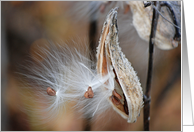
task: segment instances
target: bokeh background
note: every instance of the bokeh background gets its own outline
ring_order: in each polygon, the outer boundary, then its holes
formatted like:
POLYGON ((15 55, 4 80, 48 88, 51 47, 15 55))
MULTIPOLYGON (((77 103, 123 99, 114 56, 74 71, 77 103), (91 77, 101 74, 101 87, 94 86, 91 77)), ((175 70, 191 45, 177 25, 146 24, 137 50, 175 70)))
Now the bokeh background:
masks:
MULTIPOLYGON (((96 38, 94 38, 94 47, 97 46, 103 22, 108 12, 114 5, 107 6, 103 13, 98 9, 99 2, 96 3, 96 8, 91 10, 90 5, 95 3, 90 2, 70 2, 60 1, 56 2, 36 1, 5 1, 1 3, 1 130, 7 130, 11 131, 20 130, 70 130, 85 130, 87 121, 83 118, 77 118, 78 116, 76 112, 71 109, 71 104, 67 105, 67 111, 65 112, 61 111, 56 119, 43 124, 37 121, 36 111, 25 111, 25 103, 26 104, 31 105, 32 108, 39 107, 38 104, 32 104, 31 100, 27 100, 21 96, 21 93, 26 94, 25 91, 21 91, 21 82, 22 78, 15 73, 20 72, 24 72, 19 70, 20 65, 24 65, 24 61, 30 56, 35 56, 35 52, 41 53, 38 48, 48 46, 48 41, 52 41, 54 43, 62 42, 71 46, 72 40, 76 43, 90 44, 89 35, 96 31, 96 38), (97 29, 92 32, 90 30, 91 22, 97 17, 97 29)), ((177 131, 181 130, 181 45, 179 44, 177 48, 170 50, 161 50, 155 47, 154 54, 154 65, 152 82, 151 97, 150 124, 150 130, 161 131, 166 130, 171 131, 177 131)), ((135 70, 136 70, 142 84, 143 89, 145 88, 147 76, 148 46, 148 43, 141 39, 132 25, 132 14, 130 9, 126 14, 124 8, 120 8, 118 15, 119 39, 122 50, 131 63, 135 70)), ((126 120, 122 119, 114 110, 110 110, 99 117, 95 117, 90 126, 90 130, 104 130, 115 131, 143 130, 143 109, 136 123, 129 124, 126 120)))

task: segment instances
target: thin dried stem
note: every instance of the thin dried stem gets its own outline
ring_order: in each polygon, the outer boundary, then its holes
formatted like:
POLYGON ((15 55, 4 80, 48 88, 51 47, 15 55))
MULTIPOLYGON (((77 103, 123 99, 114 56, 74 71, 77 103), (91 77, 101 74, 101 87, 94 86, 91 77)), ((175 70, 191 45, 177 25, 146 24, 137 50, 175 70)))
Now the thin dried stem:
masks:
MULTIPOLYGON (((149 43, 149 55, 148 70, 147 79, 146 90, 144 98, 144 129, 145 131, 149 131, 149 127, 150 113, 150 103, 151 95, 150 97, 151 83, 153 67, 153 60, 154 44, 154 40, 156 33, 157 26, 159 15, 159 14, 153 7, 153 12, 152 23, 150 36, 149 43)), ((159 11, 161 7, 160 6, 160 2, 156 1, 153 2, 153 3, 156 7, 159 11)))

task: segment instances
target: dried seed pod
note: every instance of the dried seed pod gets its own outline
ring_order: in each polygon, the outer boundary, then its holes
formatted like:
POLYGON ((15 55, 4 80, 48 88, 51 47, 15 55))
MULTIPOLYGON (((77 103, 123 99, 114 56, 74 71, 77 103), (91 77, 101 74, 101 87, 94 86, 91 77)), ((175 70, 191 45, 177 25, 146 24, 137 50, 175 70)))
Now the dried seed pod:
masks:
POLYGON ((111 10, 109 14, 107 16, 103 26, 102 32, 97 50, 97 71, 102 77, 108 75, 106 74, 111 74, 111 78, 105 83, 107 84, 114 83, 111 88, 104 87, 104 90, 112 89, 112 95, 108 96, 107 98, 113 107, 114 110, 120 114, 123 118, 127 119, 129 123, 133 123, 135 121, 139 114, 143 104, 143 93, 141 85, 137 76, 136 73, 128 60, 122 52, 120 47, 119 46, 118 37, 117 16, 117 8, 111 10), (111 79, 114 79, 114 81, 111 81, 111 79))
MULTIPOLYGON (((180 28, 181 22, 181 16, 180 18, 181 10, 181 2, 176 1, 172 2, 166 1, 172 6, 172 10, 174 10, 175 16, 172 16, 172 15, 165 6, 161 8, 162 15, 166 18, 164 19, 160 14, 158 21, 156 36, 154 40, 157 47, 161 49, 166 50, 172 49, 177 47, 180 42, 180 40, 178 40, 174 39, 176 32, 174 25, 170 24, 173 23, 180 28), (177 19, 178 25, 175 24, 173 21, 172 17, 174 17, 177 19)), ((133 14, 133 24, 137 31, 140 37, 146 41, 149 42, 149 40, 151 29, 151 25, 153 12, 152 9, 153 7, 150 6, 145 8, 143 2, 141 1, 129 1, 128 3, 130 6, 131 10, 133 14)))

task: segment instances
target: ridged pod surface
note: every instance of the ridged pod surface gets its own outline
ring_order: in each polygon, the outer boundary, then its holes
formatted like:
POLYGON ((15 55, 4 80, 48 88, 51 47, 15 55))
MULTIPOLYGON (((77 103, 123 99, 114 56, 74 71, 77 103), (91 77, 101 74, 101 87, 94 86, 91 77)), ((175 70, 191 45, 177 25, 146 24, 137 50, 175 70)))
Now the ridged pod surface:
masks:
POLYGON ((116 112, 120 114, 123 118, 127 119, 129 123, 131 123, 135 122, 140 113, 140 111, 143 105, 143 93, 142 88, 136 73, 130 63, 121 50, 118 40, 118 35, 117 16, 117 12, 118 8, 116 8, 111 10, 109 14, 107 16, 105 21, 103 25, 102 32, 99 42, 99 46, 97 48, 97 71, 102 77, 108 75, 106 74, 110 74, 112 78, 110 78, 106 83, 105 81, 106 86, 110 86, 109 88, 104 86, 104 90, 112 90, 112 95, 108 95, 107 99, 111 104, 116 112))

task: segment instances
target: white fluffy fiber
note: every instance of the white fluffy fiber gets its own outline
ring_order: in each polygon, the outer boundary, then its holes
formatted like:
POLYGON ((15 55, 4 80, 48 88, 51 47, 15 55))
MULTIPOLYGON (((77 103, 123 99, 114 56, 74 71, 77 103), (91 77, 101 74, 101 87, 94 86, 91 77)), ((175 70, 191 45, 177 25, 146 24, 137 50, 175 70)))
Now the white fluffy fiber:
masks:
POLYGON ((106 98, 111 95, 114 84, 109 84, 109 86, 105 86, 105 82, 111 77, 108 75, 103 78, 98 75, 95 69, 90 69, 95 62, 91 62, 89 58, 89 54, 87 50, 87 46, 78 46, 80 48, 72 47, 74 46, 69 47, 68 45, 64 46, 56 46, 51 44, 49 48, 40 50, 46 57, 37 53, 39 59, 35 59, 28 64, 23 67, 28 72, 19 73, 25 77, 28 84, 24 88, 30 92, 33 91, 29 99, 35 103, 39 107, 26 107, 28 111, 33 111, 35 115, 40 116, 41 120, 48 121, 54 117, 56 117, 58 113, 62 111, 65 112, 66 105, 70 102, 75 104, 73 108, 78 112, 80 112, 86 116, 92 117, 105 111, 111 107, 106 98), (94 98, 85 98, 84 94, 87 90, 90 85, 94 93, 94 98), (56 91, 56 96, 50 96, 46 93, 48 86, 56 91), (102 87, 105 87, 111 90, 102 91, 102 87), (40 115, 44 113, 44 116, 40 115))

